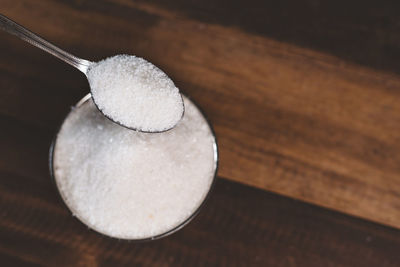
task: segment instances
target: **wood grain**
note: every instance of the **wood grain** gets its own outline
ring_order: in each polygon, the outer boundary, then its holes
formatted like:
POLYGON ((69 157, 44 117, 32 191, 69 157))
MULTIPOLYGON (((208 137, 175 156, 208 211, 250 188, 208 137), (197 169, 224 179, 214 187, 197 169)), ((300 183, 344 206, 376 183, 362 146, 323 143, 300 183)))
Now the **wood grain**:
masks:
MULTIPOLYGON (((400 79, 397 74, 395 62, 382 68, 370 55, 363 61, 357 56, 344 58, 351 62, 319 51, 323 51, 342 56, 347 46, 353 47, 357 43, 341 43, 341 49, 320 44, 319 40, 329 37, 334 38, 336 32, 326 31, 323 23, 312 33, 319 50, 312 50, 313 46, 301 41, 300 34, 292 39, 271 34, 275 38, 294 43, 284 43, 270 38, 271 28, 261 31, 266 23, 259 20, 261 10, 268 9, 266 4, 246 13, 247 17, 234 21, 231 14, 224 19, 221 8, 208 2, 202 10, 202 1, 192 1, 191 7, 181 2, 166 6, 156 1, 61 1, 47 1, 38 3, 6 1, 2 3, 4 13, 72 52, 89 59, 98 59, 121 52, 143 56, 163 68, 182 90, 194 98, 206 111, 215 127, 221 148, 220 175, 226 178, 395 227, 400 227, 400 123, 400 79), (353 62, 368 64, 363 67, 353 62)), ((14 118, 53 129, 62 118, 64 109, 87 92, 87 83, 79 73, 6 34, 1 33, 1 99, 0 112, 14 118)), ((363 27, 377 23, 362 17, 360 26, 348 13, 345 20, 351 30, 342 30, 345 37, 363 27)), ((386 6, 380 9, 397 22, 398 16, 392 14, 386 6)), ((315 11, 307 21, 323 19, 315 11)), ((387 59, 381 46, 376 48, 382 60, 387 59)), ((379 26, 379 30, 391 36, 393 29, 385 29, 379 26)), ((236 5, 228 7, 238 13, 241 9, 236 5)), ((305 31, 308 24, 298 26, 305 31)), ((327 12, 325 4, 321 9, 327 12)))
POLYGON ((92 60, 96 60, 119 53, 133 54, 144 57, 164 69, 182 90, 200 104, 214 125, 220 148, 220 178, 210 201, 193 223, 171 237, 153 243, 135 244, 108 239, 88 230, 71 216, 61 203, 50 179, 47 166, 48 148, 59 124, 70 107, 89 91, 87 81, 79 72, 6 33, 0 32, 0 238, 0 262, 5 266, 340 266, 399 266, 400 231, 395 228, 400 228, 400 55, 398 2, 384 1, 377 4, 372 1, 292 1, 232 0, 149 1, 108 0, 92 1, 55 1, 1 0, 1 12, 76 55, 92 60), (386 227, 298 201, 303 201, 393 227, 386 227))

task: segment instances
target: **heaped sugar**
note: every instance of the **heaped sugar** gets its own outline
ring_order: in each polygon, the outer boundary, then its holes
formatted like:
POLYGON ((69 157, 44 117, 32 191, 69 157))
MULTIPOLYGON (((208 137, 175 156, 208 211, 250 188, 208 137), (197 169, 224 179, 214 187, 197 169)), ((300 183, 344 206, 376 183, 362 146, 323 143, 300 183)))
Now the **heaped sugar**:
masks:
POLYGON ((159 134, 149 134, 132 131, 111 122, 98 111, 91 99, 72 110, 64 122, 56 140, 53 157, 54 176, 62 198, 75 216, 94 230, 113 237, 128 239, 140 239, 153 237, 164 233, 178 226, 192 215, 202 203, 209 190, 213 180, 216 167, 216 149, 215 140, 207 122, 193 103, 184 97, 186 109, 184 117, 173 130, 159 134))
POLYGON ((151 63, 139 57, 127 55, 118 55, 98 62, 91 66, 87 74, 94 102, 103 113, 112 120, 130 128, 148 132, 160 132, 173 128, 181 118, 184 111, 184 107, 181 95, 178 89, 170 78, 162 71, 151 63))

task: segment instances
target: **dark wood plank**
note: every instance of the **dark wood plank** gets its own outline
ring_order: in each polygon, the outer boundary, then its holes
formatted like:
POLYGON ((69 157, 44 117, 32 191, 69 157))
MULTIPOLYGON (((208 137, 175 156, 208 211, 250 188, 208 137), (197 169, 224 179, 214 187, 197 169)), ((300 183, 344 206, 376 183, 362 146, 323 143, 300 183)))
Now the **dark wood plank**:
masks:
MULTIPOLYGON (((396 41, 388 41, 385 36, 392 36, 393 28, 386 29, 385 17, 397 22, 397 17, 384 2, 376 10, 385 15, 367 19, 373 12, 370 1, 357 10, 354 3, 348 5, 341 1, 327 4, 317 1, 315 8, 293 18, 306 19, 291 30, 291 25, 298 24, 283 16, 280 27, 273 27, 260 18, 263 9, 267 10, 264 17, 274 21, 300 4, 290 4, 287 9, 277 4, 259 2, 236 19, 234 14, 242 14, 241 2, 236 1, 224 10, 225 2, 213 2, 191 1, 192 7, 181 1, 167 6, 157 1, 53 1, 47 0, 36 2, 3 0, 2 12, 75 54, 94 60, 122 52, 143 56, 167 71, 182 90, 194 98, 206 111, 215 127, 221 148, 220 175, 226 178, 395 227, 400 227, 400 98, 400 78, 394 70, 399 61, 394 57, 392 61, 387 61, 389 72, 377 65, 371 55, 375 53, 382 54, 377 62, 386 63, 385 44, 390 44, 397 51, 396 41), (335 39, 338 34, 347 37, 374 30, 370 25, 379 25, 378 38, 362 47, 354 36, 350 43, 339 41, 327 48, 328 42, 321 46, 321 40, 335 39), (332 5, 334 11, 342 10, 347 13, 336 32, 332 30, 339 15, 324 16, 332 5), (360 54, 366 48, 375 50, 365 56, 371 58, 364 62, 359 61, 354 46, 360 46, 360 54), (330 52, 354 63, 318 51, 330 52), (315 17, 320 26, 309 27, 315 17), (273 30, 279 35, 282 29, 284 37, 274 37, 273 30), (357 58, 342 56, 348 52, 357 58), (286 38, 296 31, 300 31, 292 38, 286 38), (277 41, 269 36, 291 43, 277 41), (361 67, 353 62, 365 63, 361 67), (276 11, 277 15, 267 16, 276 11), (328 22, 322 23, 325 16, 328 22)), ((54 130, 68 107, 88 91, 87 83, 80 73, 7 34, 0 32, 0 114, 43 128, 54 130)))
MULTIPOLYGON (((252 33, 285 42, 335 55, 353 62, 400 74, 400 38, 398 34, 400 30, 400 2, 391 0, 376 1, 372 0, 354 0, 350 1, 342 0, 335 1, 313 0, 298 1, 294 0, 269 1, 261 0, 250 0, 246 1, 240 0, 177 0, 173 1, 153 0, 149 2, 178 14, 209 24, 223 25, 230 28, 239 28, 243 31, 252 33)), ((80 1, 79 6, 90 8, 98 6, 88 1, 80 1)), ((142 0, 143 4, 150 1, 142 0)))
MULTIPOLYGON (((246 187, 221 179, 217 184, 214 194, 205 208, 195 220, 181 231, 165 239, 150 243, 135 244, 105 238, 89 231, 68 214, 56 199, 49 199, 58 212, 49 211, 45 206, 39 207, 32 201, 13 201, 12 197, 3 196, 0 204, 3 213, 0 230, 0 261, 11 256, 2 257, 2 253, 40 265, 55 266, 398 266, 400 259, 398 252, 400 245, 400 232, 311 206, 258 190, 246 187)), ((20 177, 2 176, 13 179, 15 183, 1 184, 1 191, 13 192, 20 200, 24 198, 16 183, 20 177)), ((33 197, 42 203, 48 201, 30 190, 22 191, 26 197, 33 197)))
POLYGON ((136 244, 107 238, 89 230, 82 224, 72 217, 60 199, 47 171, 48 146, 52 136, 52 131, 7 117, 0 116, 0 125, 7 125, 0 133, 0 145, 7 153, 0 153, 0 262, 13 266, 35 265, 46 266, 399 266, 400 231, 368 222, 243 185, 220 178, 208 202, 197 218, 181 231, 167 238, 153 242, 136 244))
POLYGON ((72 217, 58 196, 46 168, 49 131, 5 117, 0 117, 0 124, 9 126, 1 132, 1 147, 8 150, 7 156, 2 153, 0 171, 0 262, 13 266, 35 265, 44 266, 399 266, 400 231, 344 215, 260 190, 242 185, 219 178, 213 193, 206 205, 197 218, 185 228, 172 236, 153 242, 136 244, 107 238, 89 230, 82 224, 72 217))

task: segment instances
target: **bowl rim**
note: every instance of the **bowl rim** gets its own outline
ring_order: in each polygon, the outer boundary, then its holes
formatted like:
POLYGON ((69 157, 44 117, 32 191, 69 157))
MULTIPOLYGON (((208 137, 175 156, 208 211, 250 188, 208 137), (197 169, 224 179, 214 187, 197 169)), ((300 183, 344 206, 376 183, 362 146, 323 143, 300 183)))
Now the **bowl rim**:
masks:
MULTIPOLYGON (((72 110, 84 104, 91 98, 91 94, 89 92, 73 106, 71 108, 65 116, 56 130, 56 133, 53 138, 49 150, 49 157, 48 161, 51 180, 58 193, 58 199, 62 202, 64 207, 72 214, 72 216, 82 224, 88 227, 89 230, 108 239, 111 239, 126 242, 138 243, 156 240, 166 237, 180 230, 188 224, 198 215, 200 211, 205 205, 211 194, 214 189, 216 183, 219 164, 219 148, 215 132, 208 118, 202 108, 194 101, 186 95, 183 95, 187 98, 196 106, 208 125, 213 137, 214 165, 215 166, 212 180, 207 193, 200 204, 190 216, 173 228, 163 233, 150 237, 135 239, 116 237, 110 236, 95 229, 90 226, 73 213, 67 204, 57 184, 54 169, 54 151, 58 135, 61 129, 72 110)), ((148 133, 151 134, 161 134, 159 133, 148 133)))

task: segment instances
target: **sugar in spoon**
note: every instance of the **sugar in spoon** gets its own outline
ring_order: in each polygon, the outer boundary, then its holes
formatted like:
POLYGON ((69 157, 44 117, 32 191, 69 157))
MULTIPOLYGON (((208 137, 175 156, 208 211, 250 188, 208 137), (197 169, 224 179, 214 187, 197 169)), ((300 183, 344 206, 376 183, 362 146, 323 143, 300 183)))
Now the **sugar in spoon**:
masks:
POLYGON ((87 76, 93 101, 97 107, 106 117, 122 126, 135 130, 143 132, 161 132, 166 131, 174 127, 180 120, 183 116, 184 110, 183 99, 178 89, 167 75, 158 68, 149 62, 141 58, 127 55, 118 55, 98 62, 94 62, 79 58, 57 47, 20 25, 0 13, 0 28, 41 49, 47 52, 78 69, 87 76))

